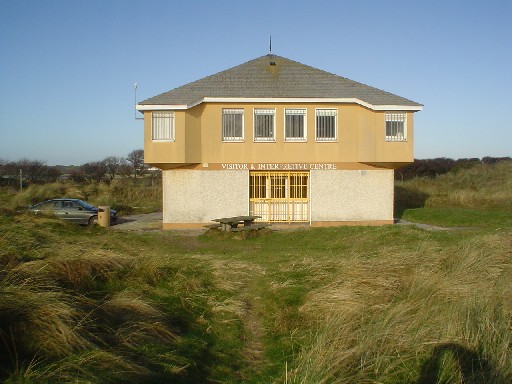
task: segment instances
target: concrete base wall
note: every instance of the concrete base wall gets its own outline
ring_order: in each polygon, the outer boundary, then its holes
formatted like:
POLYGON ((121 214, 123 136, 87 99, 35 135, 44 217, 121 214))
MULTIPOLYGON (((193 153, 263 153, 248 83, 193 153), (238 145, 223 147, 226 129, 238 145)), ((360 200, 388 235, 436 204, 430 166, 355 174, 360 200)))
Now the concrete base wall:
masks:
POLYGON ((367 222, 372 221, 393 222, 394 183, 393 170, 354 170, 332 171, 317 171, 311 170, 310 178, 311 222, 367 222))
POLYGON ((163 223, 209 223, 215 218, 248 215, 249 211, 249 171, 245 170, 221 171, 177 170, 164 170, 162 175, 163 179, 163 223))
MULTIPOLYGON (((312 225, 374 224, 393 223, 394 181, 393 170, 310 170, 310 216, 312 225)), ((186 170, 163 170, 163 220, 164 228, 199 226, 216 218, 245 215, 249 215, 249 170, 222 170, 218 171, 186 170)))

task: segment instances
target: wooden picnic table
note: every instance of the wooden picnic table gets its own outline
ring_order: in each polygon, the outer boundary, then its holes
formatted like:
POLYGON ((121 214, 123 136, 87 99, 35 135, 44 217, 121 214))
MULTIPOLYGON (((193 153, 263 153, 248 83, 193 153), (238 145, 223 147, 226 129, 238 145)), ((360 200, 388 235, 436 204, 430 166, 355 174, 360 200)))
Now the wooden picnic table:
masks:
POLYGON ((237 216, 235 217, 231 217, 215 219, 211 220, 221 224, 222 230, 226 231, 230 231, 237 228, 241 223, 245 227, 249 227, 253 226, 255 220, 262 217, 260 216, 237 216))

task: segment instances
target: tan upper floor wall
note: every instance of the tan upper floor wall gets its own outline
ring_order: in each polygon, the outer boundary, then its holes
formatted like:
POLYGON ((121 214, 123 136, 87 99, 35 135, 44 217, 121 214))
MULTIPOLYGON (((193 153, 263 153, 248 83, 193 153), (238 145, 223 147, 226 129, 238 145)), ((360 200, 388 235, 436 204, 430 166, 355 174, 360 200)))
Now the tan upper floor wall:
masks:
POLYGON ((312 163, 335 162, 352 163, 405 163, 413 161, 413 112, 406 112, 406 141, 385 141, 385 111, 374 111, 356 104, 327 104, 285 103, 269 105, 268 103, 205 103, 186 110, 178 110, 174 112, 175 142, 156 142, 151 140, 152 111, 144 111, 144 146, 146 163, 168 167, 199 163, 312 163), (224 108, 243 109, 244 140, 240 142, 222 142, 222 112, 224 108), (337 140, 333 142, 322 142, 316 141, 315 133, 316 109, 337 109, 337 140), (254 140, 254 109, 275 109, 275 142, 258 142, 254 140), (293 142, 285 141, 285 111, 289 109, 306 109, 306 142, 293 142))

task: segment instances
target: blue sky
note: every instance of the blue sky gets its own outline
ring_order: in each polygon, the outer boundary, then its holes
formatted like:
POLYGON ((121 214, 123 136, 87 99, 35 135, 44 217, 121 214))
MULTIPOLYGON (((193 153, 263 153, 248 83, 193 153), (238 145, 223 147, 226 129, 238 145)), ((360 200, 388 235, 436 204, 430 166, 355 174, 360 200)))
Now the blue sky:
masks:
POLYGON ((42 160, 50 164, 81 164, 111 156, 126 156, 131 150, 143 147, 142 121, 134 119, 134 82, 138 82, 138 100, 144 99, 268 53, 268 40, 271 33, 273 53, 400 95, 425 105, 424 110, 415 114, 415 158, 452 157, 512 156, 512 121, 510 114, 512 99, 512 1, 504 1, 423 1, 293 1, 243 0, 189 1, 112 1, 0 0, 0 160, 16 160, 23 158, 42 160))

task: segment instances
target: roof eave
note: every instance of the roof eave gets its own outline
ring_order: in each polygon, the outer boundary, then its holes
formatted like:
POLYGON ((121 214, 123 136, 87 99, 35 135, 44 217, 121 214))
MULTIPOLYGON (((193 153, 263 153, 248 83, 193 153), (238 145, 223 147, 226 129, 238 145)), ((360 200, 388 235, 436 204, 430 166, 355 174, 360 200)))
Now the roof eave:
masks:
POLYGON ((357 104, 372 110, 379 111, 410 111, 415 112, 423 110, 423 105, 418 104, 414 105, 375 105, 356 98, 252 98, 230 97, 205 97, 188 104, 137 104, 136 109, 141 112, 147 111, 164 110, 186 110, 203 103, 289 103, 324 103, 347 104, 357 104))

